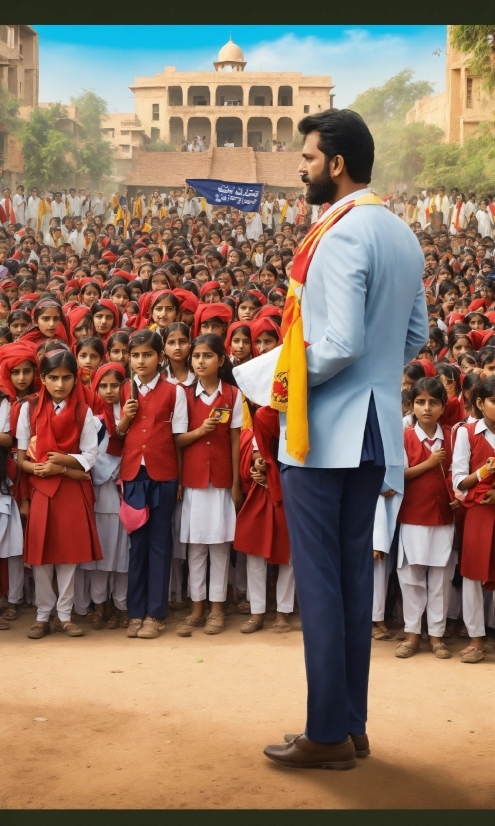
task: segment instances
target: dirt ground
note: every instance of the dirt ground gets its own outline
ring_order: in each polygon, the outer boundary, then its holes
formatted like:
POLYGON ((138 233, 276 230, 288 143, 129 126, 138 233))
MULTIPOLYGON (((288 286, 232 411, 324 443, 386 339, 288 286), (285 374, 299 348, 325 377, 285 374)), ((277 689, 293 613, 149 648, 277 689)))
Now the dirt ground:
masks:
MULTIPOLYGON (((85 638, 69 639, 57 633, 37 642, 24 636, 34 616, 26 612, 0 635, 2 678, 0 725, 0 808, 281 808, 286 809, 409 808, 487 808, 493 806, 493 692, 494 652, 482 664, 462 665, 457 656, 445 661, 435 659, 424 642, 421 653, 406 661, 394 658, 395 642, 373 642, 368 731, 373 754, 350 771, 286 770, 262 756, 265 744, 281 742, 284 733, 300 731, 304 722, 305 688, 302 637, 297 616, 293 632, 278 636, 269 630, 241 636, 238 629, 244 617, 231 614, 226 633, 210 638, 200 630, 191 638, 179 638, 174 633, 176 614, 158 640, 127 639, 123 630, 87 631, 85 638)), ((456 654, 465 643, 455 638, 451 647, 456 654)))

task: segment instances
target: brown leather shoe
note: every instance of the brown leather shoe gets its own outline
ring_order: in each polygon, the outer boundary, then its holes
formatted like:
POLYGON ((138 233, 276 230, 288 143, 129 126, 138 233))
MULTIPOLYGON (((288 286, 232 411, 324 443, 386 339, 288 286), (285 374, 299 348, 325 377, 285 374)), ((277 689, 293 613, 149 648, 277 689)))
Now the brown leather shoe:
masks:
MULTIPOLYGON (((370 751, 369 742, 367 734, 361 735, 355 735, 351 734, 350 736, 355 748, 356 757, 363 758, 367 756, 371 753, 370 751)), ((286 734, 284 737, 285 742, 289 743, 293 740, 298 738, 301 735, 293 734, 286 734)))
POLYGON ((264 748, 264 753, 268 758, 281 765, 296 768, 331 768, 341 770, 351 768, 356 765, 356 755, 354 745, 350 737, 341 742, 332 744, 324 744, 311 741, 303 733, 286 745, 271 745, 264 748))

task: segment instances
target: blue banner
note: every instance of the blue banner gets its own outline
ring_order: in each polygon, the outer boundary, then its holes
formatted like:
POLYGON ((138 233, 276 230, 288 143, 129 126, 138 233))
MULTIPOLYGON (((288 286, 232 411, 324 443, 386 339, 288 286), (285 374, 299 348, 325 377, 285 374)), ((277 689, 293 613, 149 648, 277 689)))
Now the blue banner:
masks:
POLYGON ((195 189, 198 194, 206 199, 209 204, 220 206, 230 206, 246 212, 256 212, 259 210, 263 188, 263 184, 253 184, 238 182, 229 182, 211 179, 186 179, 186 183, 195 189))

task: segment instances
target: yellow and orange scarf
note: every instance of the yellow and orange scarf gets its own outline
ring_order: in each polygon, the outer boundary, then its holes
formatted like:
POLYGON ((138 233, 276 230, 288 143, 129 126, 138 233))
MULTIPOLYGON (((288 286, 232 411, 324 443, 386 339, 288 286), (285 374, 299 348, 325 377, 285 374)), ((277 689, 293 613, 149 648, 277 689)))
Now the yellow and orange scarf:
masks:
POLYGON ((310 264, 319 243, 324 234, 355 206, 366 205, 385 205, 379 197, 371 193, 346 202, 318 221, 310 228, 306 236, 297 249, 294 257, 289 288, 281 325, 283 340, 282 348, 278 359, 273 380, 270 407, 287 414, 286 429, 286 453, 300 463, 304 463, 310 448, 307 409, 307 369, 301 310, 302 295, 310 264))

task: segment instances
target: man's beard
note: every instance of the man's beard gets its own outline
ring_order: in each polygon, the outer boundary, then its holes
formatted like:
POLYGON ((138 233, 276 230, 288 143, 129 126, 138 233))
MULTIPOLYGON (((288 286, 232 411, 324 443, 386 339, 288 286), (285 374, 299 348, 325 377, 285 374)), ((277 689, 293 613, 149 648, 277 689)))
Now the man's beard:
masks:
POLYGON ((331 177, 329 173, 328 168, 324 168, 322 172, 317 178, 312 181, 301 179, 307 183, 306 198, 308 204, 320 205, 326 203, 333 203, 338 190, 338 186, 331 177))

